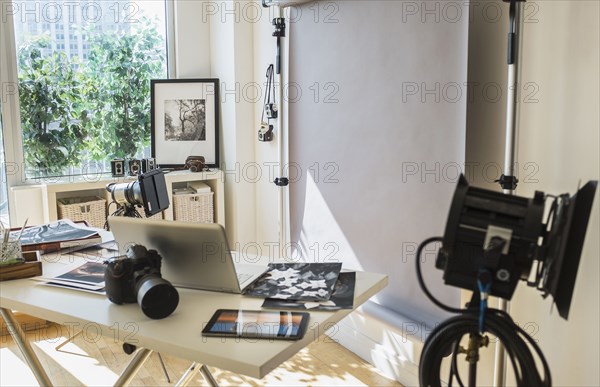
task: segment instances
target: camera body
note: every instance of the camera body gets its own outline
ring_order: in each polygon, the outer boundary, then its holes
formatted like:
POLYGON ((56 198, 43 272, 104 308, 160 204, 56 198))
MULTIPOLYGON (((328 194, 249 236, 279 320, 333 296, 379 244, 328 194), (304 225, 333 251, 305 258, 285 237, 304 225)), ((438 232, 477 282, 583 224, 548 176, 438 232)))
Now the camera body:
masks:
POLYGON ((278 116, 278 107, 276 103, 267 103, 265 106, 265 112, 268 119, 276 119, 278 116))
POLYGON ((113 177, 124 177, 125 175, 125 160, 123 159, 115 159, 111 160, 111 173, 113 177))
POLYGON ((269 142, 273 140, 273 125, 268 124, 263 122, 259 131, 258 132, 258 137, 259 141, 264 142, 269 142))
POLYGON ((143 245, 132 245, 126 250, 126 255, 110 259, 104 262, 106 266, 105 275, 105 288, 108 299, 115 304, 121 304, 137 302, 148 317, 155 319, 159 319, 169 316, 176 308, 179 301, 179 296, 177 291, 169 282, 162 278, 160 270, 162 257, 154 250, 147 250, 143 245))
POLYGON ((204 170, 205 166, 205 160, 204 156, 188 156, 185 162, 184 169, 190 170, 188 171, 192 172, 201 172, 204 170))
POLYGON ((156 161, 155 158, 149 158, 145 159, 141 159, 141 165, 142 173, 146 173, 154 170, 157 169, 156 161))
POLYGON ((127 161, 128 165, 129 175, 132 176, 136 176, 142 173, 142 164, 141 160, 136 159, 132 159, 127 161))
POLYGON ((132 159, 128 160, 124 159, 115 159, 111 160, 111 171, 112 177, 124 177, 128 174, 130 176, 137 176, 143 173, 149 172, 158 169, 158 166, 155 158, 148 158, 146 159, 132 159))

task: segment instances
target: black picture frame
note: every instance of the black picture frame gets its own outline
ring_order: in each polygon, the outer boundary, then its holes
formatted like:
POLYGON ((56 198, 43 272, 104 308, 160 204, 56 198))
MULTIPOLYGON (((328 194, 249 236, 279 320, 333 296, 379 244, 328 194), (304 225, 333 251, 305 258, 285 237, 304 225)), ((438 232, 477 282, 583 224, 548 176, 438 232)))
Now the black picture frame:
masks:
POLYGON ((151 154, 161 168, 178 168, 183 166, 187 156, 204 156, 207 167, 219 167, 219 80, 215 78, 205 79, 167 79, 151 80, 151 154))

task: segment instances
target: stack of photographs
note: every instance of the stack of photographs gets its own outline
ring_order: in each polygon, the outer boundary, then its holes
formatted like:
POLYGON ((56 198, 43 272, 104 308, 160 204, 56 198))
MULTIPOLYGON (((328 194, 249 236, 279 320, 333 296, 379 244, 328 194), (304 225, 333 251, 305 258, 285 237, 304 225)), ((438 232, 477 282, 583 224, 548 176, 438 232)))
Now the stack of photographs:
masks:
POLYGON ((42 281, 46 285, 101 294, 105 293, 104 275, 106 266, 103 262, 109 258, 114 257, 118 255, 118 248, 115 241, 111 241, 84 248, 70 254, 79 258, 78 262, 75 266, 69 265, 67 271, 61 274, 48 277, 43 276, 32 278, 33 280, 42 281))
POLYGON ((104 293, 104 279, 105 265, 101 262, 82 262, 81 265, 61 275, 53 277, 35 277, 34 280, 44 281, 46 285, 68 288, 70 289, 86 291, 94 293, 104 293))
POLYGON ((341 273, 342 263, 271 263, 265 275, 247 289, 244 295, 266 298, 262 306, 263 308, 283 309, 328 310, 351 309, 353 305, 355 282, 355 272, 341 273))
POLYGON ((354 293, 356 277, 356 272, 344 272, 339 275, 329 299, 324 301, 307 301, 287 300, 267 298, 262 305, 263 308, 280 309, 291 309, 314 310, 333 311, 343 309, 352 309, 354 304, 354 293))

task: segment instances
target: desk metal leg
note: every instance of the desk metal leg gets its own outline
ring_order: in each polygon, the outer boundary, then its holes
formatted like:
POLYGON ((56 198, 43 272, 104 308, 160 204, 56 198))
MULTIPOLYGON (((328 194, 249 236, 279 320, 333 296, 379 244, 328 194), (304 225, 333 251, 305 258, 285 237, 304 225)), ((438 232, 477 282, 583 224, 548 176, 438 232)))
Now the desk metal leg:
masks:
POLYGON ((176 387, 180 387, 185 386, 194 378, 196 374, 200 369, 201 365, 195 362, 193 362, 176 384, 176 387))
POLYGON ((135 356, 127 366, 118 379, 115 383, 115 386, 127 386, 132 380, 148 358, 149 358, 153 351, 142 347, 138 351, 135 356))
POLYGON ((210 371, 206 365, 201 365, 198 363, 194 362, 186 371, 177 383, 176 386, 178 387, 182 386, 186 386, 195 376, 198 371, 200 371, 207 382, 211 387, 218 387, 217 383, 210 371))
POLYGON ((212 374, 206 365, 202 365, 200 369, 201 372, 203 376, 208 383, 210 385, 213 387, 218 387, 218 385, 212 374))
POLYGON ((30 368, 34 374, 38 382, 42 386, 52 386, 51 382, 29 342, 26 336, 12 312, 9 310, 4 308, 0 308, 0 313, 6 324, 9 332, 15 341, 26 360, 30 368))
POLYGON ((74 341, 74 339, 83 333, 83 331, 79 331, 79 332, 73 335, 57 346, 55 348, 56 351, 72 354, 74 354, 73 352, 63 351, 62 348, 69 343, 73 341, 74 341))

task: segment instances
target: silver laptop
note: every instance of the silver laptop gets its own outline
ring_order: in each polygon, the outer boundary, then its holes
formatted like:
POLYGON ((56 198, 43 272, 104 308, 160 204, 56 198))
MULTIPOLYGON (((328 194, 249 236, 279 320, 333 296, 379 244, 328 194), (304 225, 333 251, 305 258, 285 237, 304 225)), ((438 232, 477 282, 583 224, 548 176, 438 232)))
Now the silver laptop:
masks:
POLYGON ((236 264, 232 257, 224 228, 220 224, 206 223, 190 223, 122 217, 109 217, 108 222, 111 230, 119 247, 120 253, 124 254, 130 244, 140 244, 149 249, 157 250, 162 257, 161 275, 175 286, 197 289, 237 293, 242 293, 245 288, 257 280, 268 269, 264 266, 249 264, 236 264))

